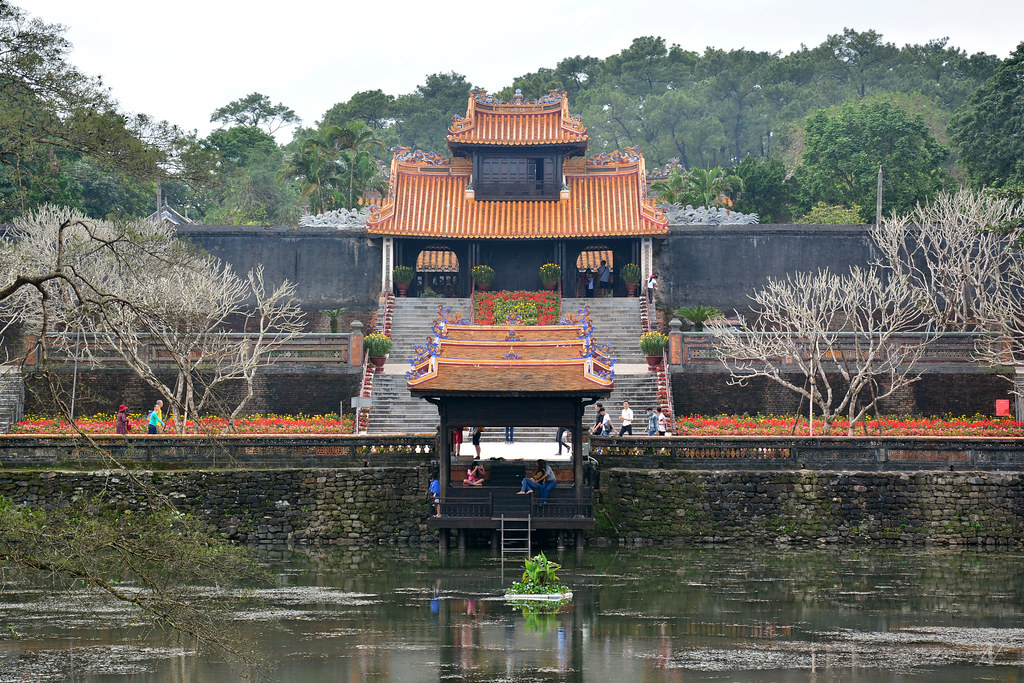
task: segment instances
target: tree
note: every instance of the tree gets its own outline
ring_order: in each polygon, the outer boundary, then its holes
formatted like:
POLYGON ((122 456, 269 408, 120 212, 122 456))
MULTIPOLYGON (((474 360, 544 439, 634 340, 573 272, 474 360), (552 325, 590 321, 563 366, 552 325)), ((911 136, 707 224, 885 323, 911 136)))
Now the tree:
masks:
POLYGON ((719 167, 712 169, 693 169, 684 172, 674 168, 665 181, 656 181, 651 184, 651 190, 670 204, 692 205, 696 207, 727 206, 721 199, 743 188, 743 180, 737 176, 727 174, 719 167))
POLYGON ((1024 183, 1024 137, 1021 133, 1024 128, 1024 42, 1022 42, 1004 63, 996 69, 995 74, 974 91, 954 114, 950 127, 953 144, 970 180, 977 186, 987 185, 998 186, 1024 183))
POLYGON ((925 201, 942 188, 946 176, 941 167, 948 153, 928 130, 921 115, 910 117, 902 108, 882 98, 848 103, 840 107, 816 112, 806 119, 802 159, 795 173, 805 206, 822 201, 832 204, 874 206, 877 192, 877 177, 879 166, 883 169, 883 208, 886 213, 911 210, 917 202, 925 201))
POLYGON ((879 402, 920 378, 917 362, 934 336, 925 331, 914 290, 897 278, 883 279, 876 270, 852 269, 849 274, 839 275, 825 271, 792 274, 784 279, 770 278, 766 286, 751 296, 755 304, 754 323, 742 319, 738 328, 717 320, 706 324, 716 342, 716 351, 731 374, 730 383, 743 385, 754 377, 765 377, 805 398, 822 418, 824 435, 830 434, 836 417, 845 413, 849 420, 848 434, 852 436, 856 423, 877 407, 879 402))
POLYGON ((180 434, 186 430, 183 416, 207 413, 219 390, 229 382, 242 381, 249 391, 230 411, 230 424, 252 396, 255 372, 274 361, 273 351, 301 330, 301 313, 293 301, 294 286, 286 281, 271 290, 264 284, 261 267, 241 279, 219 261, 176 240, 171 230, 155 222, 117 223, 91 220, 67 209, 46 208, 17 221, 8 237, 9 271, 47 279, 22 281, 8 301, 12 316, 41 337, 54 333, 58 343, 70 350, 82 332, 86 358, 91 357, 90 339, 117 351, 136 375, 164 397, 180 434), (228 319, 239 319, 256 333, 241 338, 225 334, 228 319), (170 365, 173 383, 165 382, 166 363, 170 365), (23 285, 35 283, 36 294, 23 285))
POLYGON ((795 224, 816 225, 860 225, 865 224, 861 211, 861 207, 854 205, 849 207, 818 202, 807 213, 795 220, 795 224))
POLYGON ((214 122, 230 123, 239 126, 264 127, 270 136, 283 127, 298 124, 301 120, 292 109, 281 103, 272 104, 270 98, 257 92, 255 92, 219 108, 212 113, 209 121, 214 122))
POLYGON ((336 208, 354 208, 367 190, 379 190, 382 186, 382 174, 372 150, 383 152, 386 148, 374 131, 361 121, 355 121, 343 126, 328 126, 318 131, 303 142, 300 151, 289 156, 282 178, 298 178, 302 196, 309 199, 311 212, 319 213, 336 208))
POLYGON ((757 213, 763 223, 783 223, 790 219, 790 205, 793 198, 795 182, 788 179, 785 166, 779 159, 769 160, 748 156, 730 172, 742 180, 743 190, 739 194, 734 206, 739 211, 746 213, 757 213))
POLYGON ((201 150, 195 137, 165 122, 157 122, 144 115, 122 114, 99 80, 84 75, 65 59, 70 46, 63 36, 64 29, 29 17, 5 0, 0 0, 0 177, 0 221, 8 221, 27 210, 51 200, 74 205, 78 198, 71 193, 66 174, 67 164, 86 156, 104 168, 140 182, 177 178, 196 187, 209 181, 212 159, 201 150))
POLYGON ((356 92, 347 102, 334 104, 324 115, 319 127, 336 126, 342 126, 357 121, 361 121, 371 128, 379 131, 383 131, 394 122, 394 97, 378 89, 369 91, 356 92))
POLYGON ((207 201, 206 223, 243 224, 283 224, 296 220, 299 212, 299 196, 295 184, 278 182, 277 176, 284 166, 284 153, 270 134, 252 126, 235 126, 229 129, 219 129, 211 132, 204 143, 217 151, 220 157, 219 186, 207 201))

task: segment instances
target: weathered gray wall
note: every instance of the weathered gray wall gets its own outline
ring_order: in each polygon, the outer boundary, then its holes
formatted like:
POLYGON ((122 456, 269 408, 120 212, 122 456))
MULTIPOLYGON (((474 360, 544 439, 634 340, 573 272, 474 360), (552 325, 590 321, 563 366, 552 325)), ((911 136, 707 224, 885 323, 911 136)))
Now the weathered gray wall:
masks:
POLYGON ((790 273, 828 268, 834 272, 844 272, 852 265, 866 266, 870 262, 871 247, 866 226, 756 225, 735 226, 671 226, 669 239, 656 247, 656 267, 660 275, 659 284, 660 299, 674 306, 702 304, 728 311, 748 309, 750 305, 748 294, 764 285, 767 277, 781 278, 790 273))
POLYGON ((246 226, 192 226, 178 230, 179 234, 233 266, 241 274, 262 263, 267 282, 277 284, 286 279, 297 284, 297 296, 306 311, 346 307, 352 310, 375 308, 379 297, 382 248, 380 239, 372 240, 360 231, 351 232, 330 228, 301 228, 246 226))

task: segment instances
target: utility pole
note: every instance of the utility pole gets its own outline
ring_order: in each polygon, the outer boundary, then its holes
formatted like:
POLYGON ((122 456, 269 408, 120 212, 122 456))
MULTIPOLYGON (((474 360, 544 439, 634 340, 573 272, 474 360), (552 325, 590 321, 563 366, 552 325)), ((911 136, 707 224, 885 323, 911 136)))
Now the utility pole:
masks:
POLYGON ((877 182, 876 209, 876 213, 875 224, 878 225, 881 223, 882 211, 882 188, 883 176, 882 165, 880 164, 879 166, 877 182))

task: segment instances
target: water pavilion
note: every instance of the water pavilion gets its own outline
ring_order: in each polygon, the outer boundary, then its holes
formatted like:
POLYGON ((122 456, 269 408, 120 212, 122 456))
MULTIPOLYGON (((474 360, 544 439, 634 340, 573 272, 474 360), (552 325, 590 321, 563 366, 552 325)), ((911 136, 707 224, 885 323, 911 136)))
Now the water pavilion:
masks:
POLYGON ((437 405, 440 419, 439 478, 441 489, 439 514, 429 519, 430 527, 441 529, 441 548, 447 549, 448 529, 456 529, 462 547, 467 529, 491 529, 504 552, 523 530, 529 547, 529 533, 535 529, 574 530, 578 547, 582 546, 582 530, 594 528, 592 483, 585 480, 582 441, 582 420, 585 407, 610 395, 614 385, 614 361, 592 336, 593 328, 586 310, 563 316, 558 325, 529 326, 512 317, 502 325, 474 325, 443 308, 433 327, 433 338, 418 348, 406 381, 412 395, 437 405), (518 426, 567 427, 571 433, 572 466, 557 473, 558 485, 545 502, 536 495, 518 495, 522 478, 533 472, 532 463, 489 461, 489 481, 483 487, 464 487, 451 470, 451 429, 466 426, 499 427, 506 424, 512 414, 518 426))

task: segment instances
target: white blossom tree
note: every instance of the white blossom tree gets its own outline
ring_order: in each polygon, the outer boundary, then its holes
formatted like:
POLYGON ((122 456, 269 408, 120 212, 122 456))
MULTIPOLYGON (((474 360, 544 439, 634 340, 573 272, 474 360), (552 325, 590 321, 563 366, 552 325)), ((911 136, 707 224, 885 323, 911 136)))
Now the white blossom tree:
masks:
POLYGON ((822 420, 824 434, 830 434, 836 417, 845 413, 849 420, 848 434, 880 402, 920 378, 919 359, 933 335, 924 329, 915 293, 898 280, 883 280, 874 269, 854 268, 844 276, 824 270, 816 273, 798 273, 782 279, 769 279, 767 286, 751 295, 756 308, 752 323, 742 319, 739 327, 722 320, 710 321, 706 327, 715 339, 717 353, 730 372, 732 384, 744 384, 754 377, 765 377, 793 391, 808 400, 822 420))
POLYGON ((268 289, 260 267, 240 279, 230 267, 176 239, 169 229, 151 222, 123 224, 92 220, 68 210, 49 207, 16 222, 3 247, 13 256, 7 268, 22 284, 4 301, 12 319, 19 320, 41 335, 54 334, 47 341, 71 350, 84 335, 94 344, 81 347, 86 358, 103 348, 115 350, 138 376, 164 398, 179 432, 185 431, 185 415, 199 416, 226 384, 239 381, 246 387, 242 399, 230 410, 229 427, 254 394, 254 380, 258 369, 274 362, 276 349, 302 330, 301 312, 294 301, 294 286, 289 281, 268 289), (248 335, 228 335, 229 321, 254 332, 248 335))

